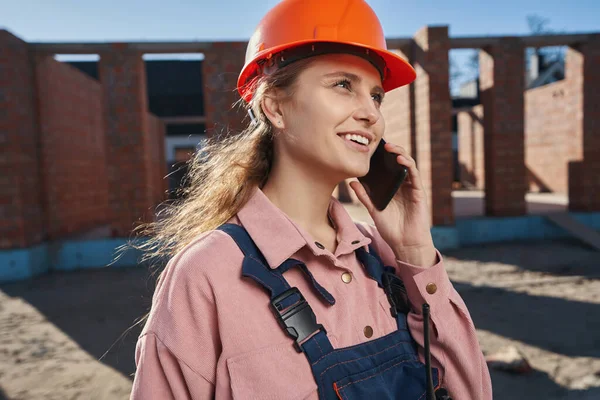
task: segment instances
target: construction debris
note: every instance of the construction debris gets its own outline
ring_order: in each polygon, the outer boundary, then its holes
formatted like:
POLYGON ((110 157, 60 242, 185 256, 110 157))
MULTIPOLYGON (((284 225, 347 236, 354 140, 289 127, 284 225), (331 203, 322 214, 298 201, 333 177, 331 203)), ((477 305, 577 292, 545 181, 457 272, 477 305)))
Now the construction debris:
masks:
POLYGON ((533 370, 529 363, 521 351, 514 346, 509 346, 501 349, 495 353, 486 356, 486 361, 489 367, 492 368, 518 374, 523 374, 531 372, 533 370))

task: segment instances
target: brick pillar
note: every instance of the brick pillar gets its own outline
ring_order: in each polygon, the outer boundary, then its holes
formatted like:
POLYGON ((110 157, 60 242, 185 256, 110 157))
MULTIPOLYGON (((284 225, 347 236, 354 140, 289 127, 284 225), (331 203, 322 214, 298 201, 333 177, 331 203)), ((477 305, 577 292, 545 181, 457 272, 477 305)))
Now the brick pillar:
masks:
POLYGON ((244 66, 245 54, 247 43, 243 42, 215 42, 204 54, 202 77, 204 85, 204 98, 207 134, 209 136, 216 132, 220 133, 229 131, 238 132, 246 128, 248 123, 245 110, 239 105, 233 106, 240 98, 236 89, 238 76, 244 66))
POLYGON ((452 121, 451 103, 449 89, 449 57, 450 43, 448 35, 448 27, 424 27, 415 34, 414 63, 417 73, 417 78, 415 82, 415 133, 416 159, 423 183, 429 197, 433 225, 449 225, 454 223, 454 219, 451 190, 453 178, 452 121))
POLYGON ((39 142, 34 70, 33 60, 26 43, 5 30, 0 30, 0 249, 28 247, 44 240, 46 235, 46 229, 44 221, 43 188, 40 172, 39 142))
POLYGON ((115 44, 112 51, 101 54, 99 65, 99 75, 103 90, 105 105, 108 181, 109 185, 109 202, 112 219, 112 236, 128 236, 137 221, 153 219, 150 209, 154 206, 149 188, 150 184, 147 169, 152 167, 148 162, 148 147, 150 131, 147 115, 147 93, 145 67, 142 54, 129 50, 126 44, 115 44))
POLYGON ((483 117, 483 107, 479 104, 468 111, 463 111, 459 112, 457 117, 458 121, 459 165, 461 182, 468 186, 472 185, 475 189, 484 189, 484 154, 483 117))
POLYGON ((569 135, 571 146, 570 151, 572 159, 577 160, 569 164, 569 209, 575 211, 600 211, 600 71, 598 67, 600 60, 600 35, 591 35, 589 41, 568 49, 566 65, 567 98, 573 102, 569 105, 573 121, 573 132, 569 135))
POLYGON ((486 214, 492 216, 509 216, 524 215, 526 211, 525 195, 526 191, 526 174, 524 144, 524 105, 525 71, 524 47, 519 38, 500 38, 498 44, 480 51, 480 76, 481 98, 484 109, 484 120, 485 138, 484 145, 485 167, 486 214))

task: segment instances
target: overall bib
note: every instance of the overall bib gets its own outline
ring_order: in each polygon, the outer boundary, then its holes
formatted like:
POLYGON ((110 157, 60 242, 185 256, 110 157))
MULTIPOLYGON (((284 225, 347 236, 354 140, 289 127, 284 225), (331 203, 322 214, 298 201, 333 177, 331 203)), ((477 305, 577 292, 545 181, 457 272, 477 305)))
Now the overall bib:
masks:
MULTIPOLYGON (((334 349, 328 338, 325 328, 317 322, 313 311, 297 288, 291 288, 283 276, 286 271, 294 267, 301 268, 316 290, 331 304, 336 303, 333 298, 314 278, 304 263, 294 259, 289 259, 276 269, 270 269, 264 258, 244 228, 234 224, 225 224, 218 228, 231 236, 244 254, 242 270, 243 276, 251 278, 269 292, 271 308, 281 327, 295 340, 294 345, 298 352, 303 352, 307 358, 317 385, 320 400, 354 400, 358 399, 381 400, 425 400, 427 394, 434 400, 450 399, 444 389, 437 390, 436 396, 427 392, 428 381, 427 368, 418 358, 416 345, 408 329, 407 323, 408 301, 404 294, 402 281, 395 276, 393 267, 384 267, 381 260, 370 246, 368 252, 362 247, 355 250, 369 277, 377 282, 380 287, 385 290, 392 306, 391 313, 396 318, 398 329, 385 336, 359 345, 338 349, 334 349)), ((438 368, 432 368, 429 377, 435 388, 439 388, 438 368)))

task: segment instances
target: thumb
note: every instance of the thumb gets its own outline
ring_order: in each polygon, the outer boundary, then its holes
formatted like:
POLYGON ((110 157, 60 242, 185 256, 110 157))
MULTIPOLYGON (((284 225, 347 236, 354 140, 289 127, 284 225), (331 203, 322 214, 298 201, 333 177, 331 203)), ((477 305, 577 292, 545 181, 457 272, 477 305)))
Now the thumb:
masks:
POLYGON ((350 186, 355 193, 359 200, 366 208, 369 213, 373 213, 371 212, 376 209, 368 195, 367 189, 361 182, 357 181, 350 182, 350 186))

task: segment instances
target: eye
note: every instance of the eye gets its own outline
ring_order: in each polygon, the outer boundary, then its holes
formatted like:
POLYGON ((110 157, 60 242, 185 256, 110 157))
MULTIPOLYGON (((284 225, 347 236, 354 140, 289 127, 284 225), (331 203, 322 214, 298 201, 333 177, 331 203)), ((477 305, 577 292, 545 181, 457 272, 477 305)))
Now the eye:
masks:
POLYGON ((376 93, 372 95, 373 100, 379 105, 381 105, 383 101, 384 98, 382 94, 378 93, 376 93))
POLYGON ((350 90, 351 88, 351 82, 347 79, 341 79, 334 84, 334 87, 341 87, 345 89, 350 90))

